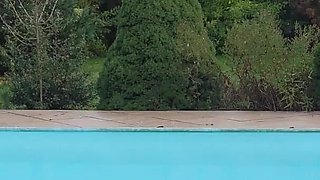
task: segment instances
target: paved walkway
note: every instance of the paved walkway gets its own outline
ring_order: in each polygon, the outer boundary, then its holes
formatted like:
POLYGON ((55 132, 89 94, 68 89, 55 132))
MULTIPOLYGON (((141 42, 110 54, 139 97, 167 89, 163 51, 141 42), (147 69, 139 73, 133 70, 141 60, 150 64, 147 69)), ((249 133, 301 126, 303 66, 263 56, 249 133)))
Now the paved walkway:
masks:
POLYGON ((96 128, 160 128, 201 128, 224 129, 269 129, 273 128, 280 129, 320 129, 320 112, 312 112, 308 113, 304 112, 246 112, 230 111, 226 112, 216 111, 176 111, 154 112, 139 112, 107 111, 67 111, 63 110, 59 111, 16 111, 2 110, 0 113, 0 128, 64 128, 68 129, 73 128, 83 128, 87 129, 96 128))

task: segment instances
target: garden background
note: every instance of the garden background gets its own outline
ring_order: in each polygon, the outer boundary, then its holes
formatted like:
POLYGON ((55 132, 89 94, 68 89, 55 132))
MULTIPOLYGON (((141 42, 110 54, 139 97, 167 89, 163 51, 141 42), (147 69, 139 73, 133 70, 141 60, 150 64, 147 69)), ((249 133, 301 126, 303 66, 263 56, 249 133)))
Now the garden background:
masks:
POLYGON ((286 110, 303 111, 320 110, 320 2, 316 0, 194 0, 103 0, 3 0, 0 4, 0 108, 7 109, 91 109, 114 110, 276 110, 286 110))

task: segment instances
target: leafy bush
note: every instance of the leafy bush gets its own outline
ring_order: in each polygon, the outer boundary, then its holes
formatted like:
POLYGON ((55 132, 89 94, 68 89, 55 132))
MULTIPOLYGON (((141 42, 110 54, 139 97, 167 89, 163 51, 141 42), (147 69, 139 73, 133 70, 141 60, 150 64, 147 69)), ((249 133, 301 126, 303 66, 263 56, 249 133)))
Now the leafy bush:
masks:
POLYGON ((9 109, 11 105, 10 102, 10 93, 9 86, 5 82, 0 79, 0 109, 9 109))
POLYGON ((313 92, 312 92, 314 100, 314 105, 316 110, 320 110, 320 46, 318 46, 315 53, 314 64, 313 84, 313 92))
POLYGON ((318 43, 316 40, 319 34, 317 29, 313 27, 308 27, 304 28, 296 27, 296 37, 290 41, 283 38, 279 28, 279 24, 275 17, 272 13, 264 12, 259 16, 252 20, 246 21, 242 23, 236 23, 230 31, 228 35, 226 49, 227 54, 231 57, 234 68, 234 74, 239 78, 239 84, 235 84, 239 96, 242 102, 246 102, 246 107, 241 108, 260 110, 308 110, 312 108, 312 100, 309 95, 309 89, 311 85, 311 79, 314 45, 318 43))
POLYGON ((315 50, 319 43, 319 37, 320 33, 319 29, 314 26, 307 26, 303 28, 299 26, 296 26, 295 31, 295 38, 289 42, 287 47, 286 58, 286 62, 284 62, 283 67, 282 73, 279 74, 278 87, 280 91, 281 95, 281 102, 284 110, 312 110, 313 106, 312 100, 313 101, 312 97, 310 93, 312 84, 312 75, 314 64, 314 54, 315 50))
POLYGON ((199 108, 208 109, 216 106, 219 98, 219 88, 217 76, 217 69, 214 63, 214 51, 204 28, 202 20, 203 16, 200 5, 196 0, 175 0, 171 1, 161 0, 142 0, 137 3, 133 0, 123 1, 118 17, 118 35, 116 40, 110 48, 108 54, 103 71, 100 76, 99 83, 99 91, 101 99, 99 108, 104 109, 120 109, 151 110, 178 109, 192 109, 199 108))
POLYGON ((205 15, 206 19, 206 26, 208 30, 209 36, 212 41, 216 47, 218 54, 223 54, 223 50, 227 36, 227 31, 231 28, 234 23, 240 23, 246 20, 249 20, 255 17, 257 13, 261 11, 266 9, 271 10, 274 12, 278 12, 280 9, 280 4, 277 2, 260 1, 248 0, 215 0, 211 1, 205 0, 199 0, 204 10, 205 15))

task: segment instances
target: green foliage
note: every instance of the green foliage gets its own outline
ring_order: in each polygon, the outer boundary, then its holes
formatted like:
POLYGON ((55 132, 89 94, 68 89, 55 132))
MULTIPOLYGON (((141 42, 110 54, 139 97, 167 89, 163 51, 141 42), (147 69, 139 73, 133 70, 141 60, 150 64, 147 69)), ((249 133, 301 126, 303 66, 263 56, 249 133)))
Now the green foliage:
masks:
POLYGON ((10 90, 8 85, 5 81, 1 80, 0 81, 0 109, 9 109, 11 105, 10 100, 10 90))
POLYGON ((83 67, 84 73, 85 71, 88 75, 89 73, 89 80, 91 81, 95 88, 94 87, 93 93, 94 95, 90 103, 89 109, 96 109, 98 104, 99 104, 99 97, 97 93, 97 81, 99 77, 99 75, 102 71, 104 62, 104 58, 93 58, 89 59, 84 63, 82 69, 83 67))
POLYGON ((261 11, 266 9, 277 13, 280 9, 279 3, 274 3, 263 1, 265 2, 261 2, 250 0, 216 0, 212 1, 204 0, 199 0, 203 7, 206 18, 206 25, 210 38, 215 45, 217 50, 217 54, 222 54, 225 43, 227 36, 227 31, 231 28, 234 23, 240 23, 246 20, 252 19, 261 11))
POLYGON ((319 35, 318 29, 311 27, 303 28, 299 27, 295 28, 297 33, 294 39, 290 42, 283 38, 279 27, 279 23, 271 13, 263 12, 260 16, 252 20, 246 21, 242 23, 236 23, 228 34, 226 50, 229 56, 232 57, 232 62, 234 66, 234 73, 239 79, 239 84, 231 85, 236 90, 239 100, 240 98, 242 103, 247 105, 241 108, 245 109, 266 110, 309 110, 313 107, 308 93, 311 82, 310 76, 312 72, 313 50, 314 48, 310 45, 319 43, 316 40, 319 35))
POLYGON ((320 46, 318 46, 315 53, 314 62, 314 66, 313 83, 313 92, 312 92, 314 100, 314 105, 316 110, 320 110, 320 46))
POLYGON ((183 109, 207 109, 214 108, 218 101, 219 97, 219 88, 217 76, 217 69, 214 62, 214 51, 204 28, 202 20, 203 16, 200 5, 196 0, 186 0, 182 1, 178 0, 169 1, 163 0, 140 0, 138 4, 137 1, 129 0, 123 3, 118 16, 118 35, 116 40, 109 50, 103 71, 100 76, 99 83, 99 92, 101 99, 99 108, 103 109, 148 110, 183 109))
POLYGON ((85 35, 87 47, 88 52, 90 57, 105 57, 106 55, 107 50, 109 46, 110 42, 104 42, 105 40, 105 35, 109 33, 110 32, 110 28, 114 25, 114 18, 118 11, 118 9, 116 8, 112 10, 103 12, 97 11, 97 7, 90 5, 92 6, 87 5, 85 6, 84 7, 85 3, 82 8, 76 8, 75 11, 81 14, 81 18, 79 23, 78 21, 78 25, 80 25, 78 29, 83 31, 78 32, 82 35, 85 35))
POLYGON ((98 103, 100 109, 137 110, 200 109, 226 108, 231 109, 274 110, 303 110, 320 109, 320 62, 319 29, 308 24, 319 24, 319 2, 308 0, 198 0, 137 0, 125 0, 122 7, 116 8, 122 0, 59 0, 57 8, 49 19, 54 0, 28 0, 22 1, 29 15, 25 13, 19 3, 7 4, 15 0, 2 0, 0 4, 0 15, 5 21, 0 20, 0 76, 10 67, 9 77, 5 82, 0 80, 0 108, 55 109, 93 109, 98 103), (37 11, 45 10, 42 18, 38 18, 41 23, 39 32, 40 42, 35 42, 37 23, 27 16, 37 16, 37 11), (99 57, 107 57, 103 66, 99 57), (216 53, 213 45, 217 48, 218 60, 214 57, 216 53), (86 62, 86 57, 97 58, 86 62), (115 43, 116 27, 119 27, 115 43), (14 6, 17 12, 11 11, 14 6), (39 96, 44 97, 41 103, 39 96))
MULTIPOLYGON (((8 38, 7 50, 10 57, 10 66, 11 70, 10 77, 10 86, 12 93, 12 101, 15 106, 23 107, 29 109, 78 109, 87 108, 93 96, 93 88, 92 84, 88 79, 86 73, 81 71, 81 66, 86 56, 86 35, 82 26, 82 16, 73 12, 77 3, 69 1, 59 1, 57 8, 53 11, 49 11, 53 4, 49 4, 47 8, 43 13, 43 17, 49 19, 45 20, 40 19, 41 25, 39 29, 41 47, 33 41, 36 31, 25 31, 34 27, 33 21, 26 21, 27 16, 20 16, 20 18, 26 22, 31 22, 28 24, 16 23, 14 27, 19 34, 24 39, 18 39, 13 35, 8 38), (39 97, 44 97, 42 103, 39 97), (43 91, 38 91, 41 87, 43 91)), ((31 14, 37 14, 35 9, 37 5, 28 7, 27 11, 31 14)), ((19 22, 19 18, 14 21, 19 22)))
POLYGON ((6 71, 7 73, 8 68, 8 64, 6 55, 5 48, 0 45, 0 76, 5 74, 6 71))
POLYGON ((319 44, 320 30, 314 26, 307 26, 303 28, 297 25, 295 29, 295 36, 293 40, 291 40, 287 47, 287 51, 286 55, 287 61, 283 64, 282 73, 278 74, 283 76, 279 81, 278 89, 280 90, 281 96, 281 101, 284 109, 295 110, 312 110, 313 106, 312 101, 312 97, 310 93, 312 81, 312 75, 314 64, 313 64, 315 48, 319 44))
POLYGON ((85 8, 89 6, 96 8, 98 8, 98 6, 100 2, 100 0, 78 0, 78 6, 81 8, 85 8))
POLYGON ((93 59, 88 59, 83 65, 83 70, 89 74, 91 79, 92 79, 93 82, 97 82, 97 81, 99 77, 99 75, 102 71, 104 62, 104 58, 91 58, 93 59))

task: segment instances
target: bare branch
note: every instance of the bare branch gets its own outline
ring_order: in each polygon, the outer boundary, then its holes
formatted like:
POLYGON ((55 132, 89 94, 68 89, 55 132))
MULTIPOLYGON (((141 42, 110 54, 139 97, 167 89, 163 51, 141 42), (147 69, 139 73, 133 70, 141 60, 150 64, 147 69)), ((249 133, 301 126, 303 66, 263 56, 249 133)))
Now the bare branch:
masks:
POLYGON ((25 13, 29 18, 30 20, 34 20, 33 19, 27 11, 24 6, 20 0, 18 0, 19 3, 21 8, 22 8, 25 13))
POLYGON ((25 45, 29 46, 33 45, 25 41, 34 40, 34 38, 26 38, 21 35, 12 28, 4 19, 0 14, 0 18, 3 23, 13 36, 20 42, 25 45))
POLYGON ((9 3, 12 8, 11 7, 12 10, 15 14, 18 20, 28 29, 28 26, 27 25, 21 18, 14 5, 11 0, 8 0, 9 3))
POLYGON ((50 14, 47 20, 45 21, 47 22, 51 19, 55 10, 59 0, 55 0, 55 2, 50 14))
POLYGON ((39 18, 37 17, 39 19, 37 19, 39 23, 41 21, 42 17, 49 2, 49 0, 46 0, 45 4, 44 5, 41 13, 40 14, 39 18))

